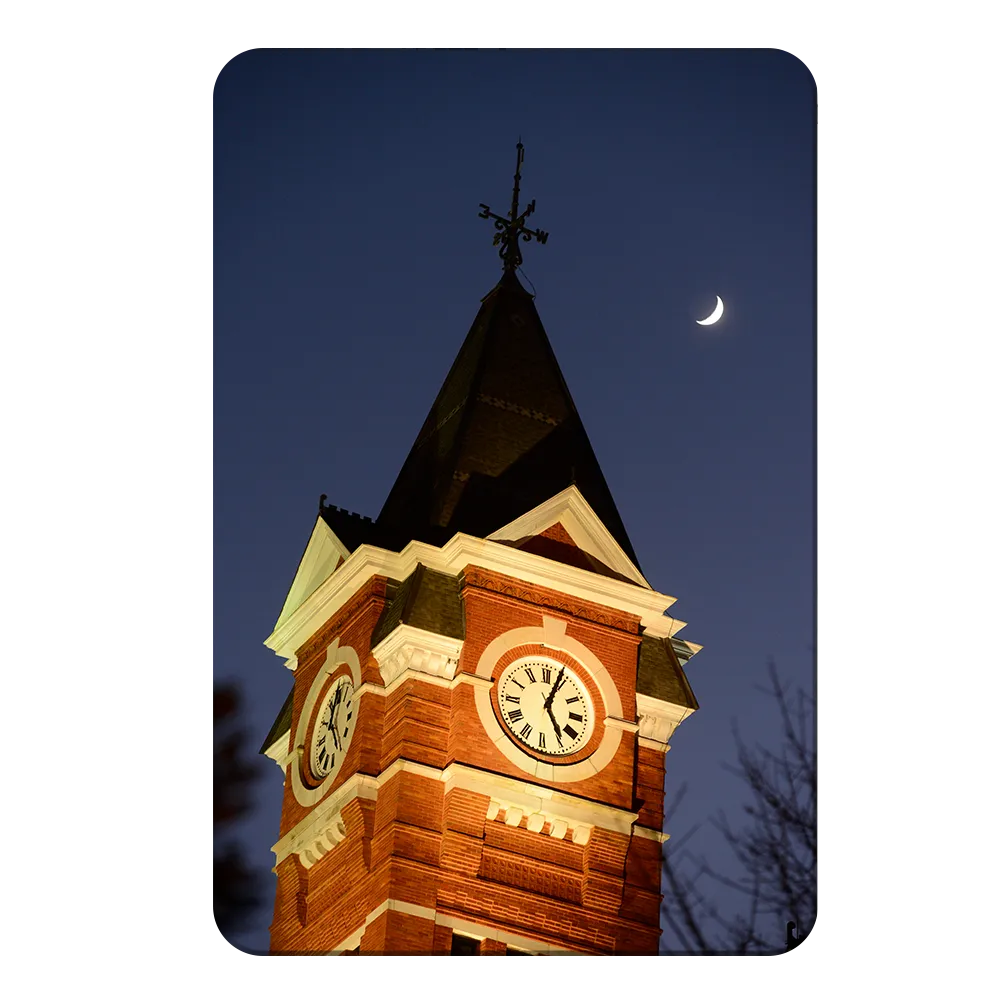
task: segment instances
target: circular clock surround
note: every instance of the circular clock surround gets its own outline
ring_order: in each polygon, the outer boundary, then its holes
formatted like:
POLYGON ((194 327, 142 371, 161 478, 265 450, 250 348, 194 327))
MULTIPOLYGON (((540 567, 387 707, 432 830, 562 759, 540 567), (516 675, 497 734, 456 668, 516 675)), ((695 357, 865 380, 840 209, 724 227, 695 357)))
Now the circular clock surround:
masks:
POLYGON ((315 780, 320 781, 337 772, 345 758, 354 732, 357 706, 354 699, 354 687, 350 674, 340 673, 327 687, 320 701, 312 726, 312 733, 310 741, 309 770, 315 780))
POLYGON ((568 622, 545 615, 541 626, 518 627, 501 634, 488 644, 477 662, 475 673, 475 704, 482 725, 488 737, 499 751, 522 772, 539 779, 559 783, 575 782, 597 774, 610 763, 621 744, 622 703, 615 682, 596 654, 578 640, 565 634, 568 622), (498 711, 497 682, 512 660, 523 656, 538 659, 552 658, 561 663, 566 662, 584 682, 593 700, 593 730, 587 745, 581 750, 565 756, 539 756, 536 748, 531 751, 514 737, 498 711))
MULTIPOLYGON (((360 708, 358 690, 361 686, 361 666, 356 651, 348 646, 339 646, 339 636, 330 643, 323 661, 311 683, 296 726, 293 744, 295 755, 288 771, 293 793, 299 805, 310 806, 318 802, 332 787, 342 769, 345 754, 337 753, 330 763, 328 773, 320 774, 313 770, 312 757, 320 743, 325 743, 324 734, 316 729, 321 729, 325 711, 336 697, 336 689, 342 682, 351 684, 352 712, 351 727, 348 735, 352 737, 360 708)), ((339 711, 347 690, 337 707, 341 735, 345 715, 339 711)))
POLYGON ((497 706, 501 719, 512 737, 531 754, 551 758, 566 758, 578 753, 586 748, 595 729, 595 714, 593 702, 579 667, 549 656, 530 655, 519 657, 504 668, 496 680, 497 706))

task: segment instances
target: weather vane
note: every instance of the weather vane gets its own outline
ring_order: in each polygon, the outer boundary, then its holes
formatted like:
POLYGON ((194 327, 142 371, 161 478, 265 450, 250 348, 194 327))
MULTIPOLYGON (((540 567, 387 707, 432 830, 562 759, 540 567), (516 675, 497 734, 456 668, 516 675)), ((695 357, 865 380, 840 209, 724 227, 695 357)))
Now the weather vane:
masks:
POLYGON ((518 215, 518 207, 520 176, 520 167, 523 161, 523 146, 519 139, 517 146, 517 164, 515 172, 512 205, 508 219, 491 212, 488 205, 480 203, 482 210, 478 216, 485 219, 493 219, 496 232, 493 238, 493 246, 500 246, 499 254, 503 262, 503 271, 514 271, 522 262, 522 256, 519 245, 519 239, 529 243, 534 237, 541 244, 546 243, 549 234, 545 231, 528 229, 525 225, 525 221, 535 210, 535 200, 531 201, 522 214, 518 215))

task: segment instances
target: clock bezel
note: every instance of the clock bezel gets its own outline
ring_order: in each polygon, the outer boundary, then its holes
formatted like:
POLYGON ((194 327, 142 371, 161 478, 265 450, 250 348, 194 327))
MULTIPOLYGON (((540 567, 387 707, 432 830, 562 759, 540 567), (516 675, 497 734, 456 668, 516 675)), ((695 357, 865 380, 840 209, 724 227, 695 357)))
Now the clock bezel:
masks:
POLYGON ((510 739, 524 752, 530 756, 560 766, 570 765, 588 757, 597 748, 598 718, 595 695, 591 688, 593 682, 577 662, 568 654, 543 646, 536 651, 526 652, 517 649, 510 651, 498 659, 494 672, 496 677, 492 699, 495 713, 510 739), (503 678, 533 663, 545 663, 555 672, 564 667, 568 669, 574 678, 574 686, 579 689, 585 702, 587 737, 571 753, 550 753, 525 742, 512 727, 504 716, 501 700, 503 678))
MULTIPOLYGON (((356 696, 361 685, 361 670, 359 658, 355 650, 348 646, 340 646, 338 636, 328 645, 324 660, 312 682, 297 723, 293 746, 295 750, 294 758, 290 763, 290 778, 295 799, 300 805, 307 806, 315 805, 331 789, 342 772, 344 761, 320 780, 311 779, 308 757, 311 749, 314 719, 319 698, 339 674, 349 671, 356 696), (341 669, 346 664, 347 671, 341 669)), ((356 705, 353 733, 357 728, 360 712, 360 698, 356 705)))
POLYGON ((307 729, 309 735, 308 752, 303 755, 303 764, 308 783, 312 786, 325 782, 331 775, 335 775, 344 764, 356 728, 358 704, 354 705, 353 717, 339 755, 340 759, 331 769, 320 775, 316 768, 316 750, 318 742, 318 729, 330 698, 343 683, 349 684, 350 692, 346 700, 350 701, 356 693, 356 688, 349 670, 340 665, 334 674, 330 675, 329 681, 323 689, 320 696, 317 700, 313 718, 307 729))
POLYGON ((611 762, 621 745, 623 720, 621 699, 614 680, 597 655, 580 641, 566 635, 567 621, 544 615, 542 625, 517 628, 504 632, 487 645, 476 665, 475 703, 480 720, 489 738, 500 752, 520 771, 538 779, 559 783, 577 782, 598 774, 611 762), (553 650, 568 654, 579 668, 577 672, 588 682, 595 709, 594 733, 584 758, 563 764, 558 758, 534 756, 521 749, 498 718, 495 708, 496 669, 504 656, 521 647, 531 647, 530 652, 542 656, 550 655, 553 650))

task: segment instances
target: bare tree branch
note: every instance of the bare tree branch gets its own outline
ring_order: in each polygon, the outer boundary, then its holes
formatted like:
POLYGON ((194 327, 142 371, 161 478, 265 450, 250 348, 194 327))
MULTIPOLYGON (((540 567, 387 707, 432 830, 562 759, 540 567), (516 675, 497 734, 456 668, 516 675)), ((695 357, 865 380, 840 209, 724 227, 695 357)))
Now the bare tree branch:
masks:
MULTIPOLYGON (((780 951, 789 946, 788 921, 796 925, 796 945, 811 931, 816 915, 816 795, 817 791, 816 754, 810 726, 815 701, 800 690, 791 701, 773 663, 769 663, 769 694, 775 701, 781 721, 781 743, 777 748, 749 747, 733 724, 737 764, 723 766, 740 779, 749 793, 742 824, 734 827, 723 812, 711 821, 732 852, 741 873, 734 877, 722 873, 686 849, 698 826, 677 841, 668 842, 664 864, 664 894, 662 914, 681 951, 692 953, 742 954, 780 951), (710 885, 744 899, 743 907, 725 915, 706 889, 710 885)), ((687 789, 683 787, 674 804, 674 812, 687 789)))

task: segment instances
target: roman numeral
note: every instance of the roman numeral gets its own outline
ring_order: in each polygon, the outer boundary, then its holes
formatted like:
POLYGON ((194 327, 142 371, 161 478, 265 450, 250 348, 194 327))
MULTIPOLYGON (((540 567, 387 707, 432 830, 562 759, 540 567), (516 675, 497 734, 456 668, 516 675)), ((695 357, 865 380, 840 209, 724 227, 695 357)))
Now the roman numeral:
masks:
POLYGON ((345 727, 344 732, 343 730, 343 735, 346 739, 349 731, 349 727, 345 727))
POLYGON ((536 679, 534 673, 530 667, 525 669, 525 673, 526 673, 530 683, 535 683, 536 679))
POLYGON ((577 739, 578 733, 568 724, 563 727, 563 732, 570 736, 571 739, 577 739))
POLYGON ((506 695, 504 700, 518 704, 519 704, 519 697, 517 696, 506 695))
POLYGON ((538 735, 539 745, 539 749, 545 749, 546 746, 544 733, 540 732, 538 735))
POLYGON ((578 696, 574 696, 574 697, 565 699, 567 704, 577 702, 580 700, 578 696))
POLYGON ((529 723, 525 723, 524 727, 520 731, 520 735, 525 738, 529 737, 532 727, 529 723))
POLYGON ((583 721, 583 716, 577 713, 569 712, 569 718, 576 721, 581 722, 583 721))
POLYGON ((509 714, 509 718, 512 723, 518 721, 522 718, 523 712, 519 709, 514 709, 509 714))
POLYGON ((542 677, 543 683, 547 684, 551 684, 551 668, 543 667, 542 670, 542 677))
POLYGON ((518 682, 512 676, 511 678, 511 682, 517 685, 520 689, 524 690, 524 685, 522 685, 518 682))

